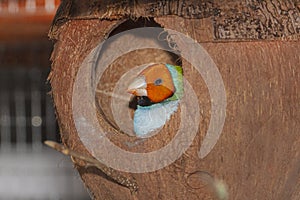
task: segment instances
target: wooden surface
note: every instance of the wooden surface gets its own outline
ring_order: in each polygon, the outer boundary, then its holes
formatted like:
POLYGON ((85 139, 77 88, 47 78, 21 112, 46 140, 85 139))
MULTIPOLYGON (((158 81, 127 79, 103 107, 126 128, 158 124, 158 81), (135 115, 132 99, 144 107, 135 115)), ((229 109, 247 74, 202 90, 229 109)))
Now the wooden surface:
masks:
POLYGON ((78 0, 69 0, 62 2, 61 6, 57 13, 52 31, 49 37, 54 37, 56 28, 67 20, 78 19, 122 19, 131 18, 135 19, 139 17, 159 17, 169 15, 178 16, 187 19, 207 19, 212 27, 210 35, 216 40, 223 41, 259 40, 289 39, 295 40, 299 39, 300 29, 300 4, 298 0, 285 1, 275 0, 268 0, 264 1, 256 0, 247 0, 237 1, 233 0, 227 1, 193 0, 183 1, 179 0, 147 1, 143 0, 135 1, 126 0, 120 1, 100 0, 95 2, 91 1, 88 3, 78 0))
MULTIPOLYGON (((211 191, 200 182, 189 183, 188 177, 198 171, 202 170, 207 171, 225 181, 228 186, 230 199, 300 199, 300 185, 298 172, 300 159, 299 133, 300 129, 299 94, 300 77, 299 72, 300 52, 299 32, 288 33, 292 36, 290 41, 280 41, 286 36, 280 35, 273 37, 277 30, 272 29, 262 37, 253 42, 249 35, 238 34, 234 36, 235 41, 230 37, 220 38, 216 37, 215 21, 209 16, 203 16, 201 20, 188 19, 188 17, 164 16, 163 13, 153 19, 164 27, 188 34, 200 43, 216 63, 224 82, 227 98, 226 122, 220 139, 210 154, 203 159, 199 159, 197 152, 209 122, 210 114, 210 103, 208 92, 201 77, 193 73, 192 67, 183 60, 183 68, 185 76, 196 89, 202 112, 200 124, 201 128, 193 143, 186 153, 170 166, 154 172, 141 174, 122 174, 135 178, 140 188, 137 194, 133 195, 125 188, 111 181, 100 172, 96 170, 90 170, 77 166, 80 173, 87 187, 95 199, 213 199, 211 191), (250 40, 244 43, 244 39, 250 40), (229 42, 219 42, 224 40, 229 42)), ((73 149, 81 152, 88 153, 78 137, 72 116, 72 96, 74 80, 81 64, 90 51, 114 28, 121 24, 120 20, 111 20, 85 19, 96 17, 79 11, 76 6, 82 6, 93 13, 97 6, 86 8, 75 0, 67 17, 58 12, 56 23, 64 17, 63 23, 55 24, 50 35, 56 41, 52 57, 52 71, 50 75, 53 96, 61 131, 63 143, 73 149), (69 20, 79 16, 84 19, 69 20)), ((127 66, 131 66, 132 62, 124 59, 123 63, 124 70, 115 70, 107 71, 107 77, 120 77, 127 66)), ((215 4, 223 8, 230 5, 242 13, 244 1, 235 5, 220 2, 215 4)), ((114 139, 121 141, 130 137, 120 134, 110 136, 114 139)), ((99 123, 109 129, 110 125, 104 120, 104 116, 99 115, 99 123)), ((145 150, 150 149, 160 143, 158 139, 153 140, 145 150)), ((177 119, 176 115, 171 121, 169 128, 176 128, 177 119)), ((222 14, 228 16, 238 16, 231 9, 222 14)), ((137 53, 135 59, 143 60, 142 55, 137 53)), ((246 19, 251 19, 251 15, 245 15, 246 19)), ((156 58, 156 54, 148 54, 151 60, 151 55, 156 58)), ((167 141, 172 135, 165 135, 167 141)), ((83 98, 82 103, 89 103, 83 98)), ((273 23, 267 23, 271 28, 273 23)), ((295 1, 294 6, 298 9, 295 1)))

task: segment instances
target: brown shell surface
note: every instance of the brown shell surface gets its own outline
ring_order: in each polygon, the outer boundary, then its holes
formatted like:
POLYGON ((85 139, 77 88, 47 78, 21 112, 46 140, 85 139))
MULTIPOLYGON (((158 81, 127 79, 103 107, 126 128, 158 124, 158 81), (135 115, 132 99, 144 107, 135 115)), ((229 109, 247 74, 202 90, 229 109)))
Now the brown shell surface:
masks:
MULTIPOLYGON (((220 9, 224 25, 217 30, 216 26, 221 20, 217 14, 209 11, 195 19, 173 15, 165 16, 164 12, 157 11, 160 15, 153 14, 154 20, 163 27, 179 31, 190 36, 201 44, 216 64, 224 81, 227 98, 226 119, 222 134, 215 147, 204 159, 200 159, 197 154, 209 124, 211 113, 210 95, 203 79, 186 60, 182 60, 184 76, 191 84, 197 96, 201 109, 198 133, 189 149, 174 163, 160 170, 151 173, 133 174, 119 172, 126 176, 135 177, 140 190, 135 194, 131 194, 129 190, 111 181, 102 173, 94 169, 87 169, 81 165, 75 165, 94 199, 214 199, 213 193, 205 184, 197 179, 189 180, 190 175, 198 171, 207 171, 227 183, 230 199, 299 199, 300 195, 299 167, 300 159, 300 111, 300 94, 299 90, 300 82, 300 47, 298 23, 297 18, 292 22, 299 11, 299 3, 293 0, 291 4, 277 1, 235 1, 199 1, 213 6, 216 13, 220 9), (277 12, 275 8, 283 11, 287 10, 294 15, 287 15, 287 22, 282 21, 282 14, 269 16, 263 25, 270 26, 266 37, 250 39, 251 33, 246 34, 230 29, 227 35, 219 34, 223 27, 236 27, 231 23, 236 23, 238 28, 241 24, 234 20, 239 19, 246 8, 251 14, 245 15, 244 24, 257 25, 248 21, 255 17, 263 21, 266 15, 256 16, 251 12, 277 12), (287 27, 287 35, 274 36, 276 28, 274 18, 287 27), (290 40, 286 41, 287 36, 290 40)), ((72 95, 74 82, 78 71, 86 56, 116 27, 127 17, 115 18, 108 16, 100 20, 96 15, 92 20, 92 14, 101 4, 86 8, 77 1, 64 1, 64 9, 68 9, 67 5, 73 6, 68 13, 58 13, 55 23, 50 34, 51 38, 56 40, 52 56, 52 70, 49 76, 63 143, 70 148, 88 155, 88 151, 79 139, 72 115, 72 95), (83 12, 79 15, 80 6, 90 12, 83 12), (58 19, 63 19, 60 24, 58 19)), ((137 52, 131 52, 116 60, 105 72, 101 83, 115 83, 130 67, 148 62, 160 62, 175 63, 174 59, 167 53, 149 49, 137 52)), ((175 114, 160 133, 142 145, 129 150, 134 152, 151 151, 160 148, 169 142, 176 132, 180 118, 180 114, 175 114)), ((99 114, 98 121, 106 130, 114 130, 107 121, 113 118, 109 108, 110 98, 99 95, 97 99, 104 109, 105 117, 99 114)), ((125 134, 112 133, 108 137, 117 145, 125 149, 128 148, 123 141, 135 142, 131 137, 125 134)), ((115 84, 97 85, 111 91, 115 84)), ((99 145, 99 150, 109 154, 108 149, 102 149, 99 145)), ((148 3, 142 4, 140 8, 147 8, 148 3)), ((82 103, 88 103, 84 97, 82 103)), ((193 3, 197 1, 187 1, 193 3)))

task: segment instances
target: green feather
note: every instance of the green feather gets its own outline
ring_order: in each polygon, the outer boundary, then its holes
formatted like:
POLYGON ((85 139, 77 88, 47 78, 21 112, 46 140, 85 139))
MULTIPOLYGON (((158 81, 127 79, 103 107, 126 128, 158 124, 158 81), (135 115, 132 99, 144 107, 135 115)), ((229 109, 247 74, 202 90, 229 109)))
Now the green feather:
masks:
POLYGON ((164 101, 171 101, 178 100, 182 98, 184 93, 183 80, 183 70, 181 66, 175 66, 168 64, 166 64, 166 66, 170 72, 172 77, 175 88, 175 93, 169 98, 164 101))

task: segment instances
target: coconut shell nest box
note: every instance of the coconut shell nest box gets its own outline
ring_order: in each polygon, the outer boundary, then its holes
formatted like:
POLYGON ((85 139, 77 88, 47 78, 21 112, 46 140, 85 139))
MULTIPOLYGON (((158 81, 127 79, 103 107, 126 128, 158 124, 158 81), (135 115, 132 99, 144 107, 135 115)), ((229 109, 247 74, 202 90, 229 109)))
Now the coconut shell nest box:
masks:
POLYGON ((300 199, 300 103, 300 53, 300 1, 259 0, 227 1, 190 0, 182 1, 91 1, 63 0, 57 12, 49 36, 55 43, 52 55, 52 70, 49 77, 63 144, 76 152, 93 157, 101 163, 101 167, 89 167, 87 163, 77 158, 72 159, 93 199, 200 199, 229 198, 218 194, 218 188, 213 181, 223 180, 230 199, 300 199), (126 131, 132 129, 132 116, 134 111, 126 100, 126 86, 131 76, 142 68, 136 68, 148 63, 166 63, 182 66, 185 82, 185 96, 187 100, 194 99, 192 104, 182 105, 158 133, 148 138, 138 138, 133 134, 126 131), (165 148, 174 141, 172 148, 155 158, 151 153, 165 148), (210 124, 218 120, 220 126, 210 131, 210 124), (136 30, 147 30, 140 35, 132 34, 136 30), (188 116, 192 113, 195 118, 184 118, 183 112, 188 116), (178 133, 186 134, 179 140, 178 133), (159 165, 158 170, 153 167, 153 163, 159 165), (101 142, 105 140, 109 142, 111 146, 101 142), (189 142, 183 139, 193 137, 189 142))

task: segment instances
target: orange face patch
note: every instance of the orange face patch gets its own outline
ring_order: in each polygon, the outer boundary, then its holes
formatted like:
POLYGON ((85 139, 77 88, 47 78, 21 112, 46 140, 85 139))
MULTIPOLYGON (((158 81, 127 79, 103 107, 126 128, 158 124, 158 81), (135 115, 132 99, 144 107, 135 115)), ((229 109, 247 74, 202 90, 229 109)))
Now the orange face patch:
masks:
POLYGON ((148 97, 153 103, 157 103, 161 102, 165 100, 173 95, 175 91, 175 87, 173 82, 172 77, 167 67, 163 64, 157 64, 150 66, 140 73, 145 76, 145 78, 147 85, 147 93, 148 97))

